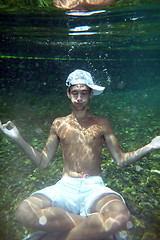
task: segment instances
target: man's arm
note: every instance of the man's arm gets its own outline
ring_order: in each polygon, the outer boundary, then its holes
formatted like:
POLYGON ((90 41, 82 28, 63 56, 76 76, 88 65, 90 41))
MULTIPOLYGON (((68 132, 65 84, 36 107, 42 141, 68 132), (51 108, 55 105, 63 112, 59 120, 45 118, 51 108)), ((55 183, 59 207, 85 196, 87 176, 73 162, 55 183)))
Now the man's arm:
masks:
POLYGON ((159 150, 160 148, 160 136, 159 136, 155 138, 148 144, 142 147, 135 151, 125 153, 121 150, 120 146, 115 137, 112 129, 111 125, 108 120, 106 120, 105 125, 105 136, 104 134, 106 144, 113 158, 116 162, 118 166, 123 167, 127 166, 138 160, 143 157, 147 154, 155 150, 159 150))
POLYGON ((39 152, 39 151, 35 149, 30 145, 23 139, 15 125, 10 121, 5 124, 2 125, 1 120, 0 123, 0 128, 5 135, 9 137, 17 143, 27 155, 33 162, 35 165, 41 169, 46 168, 56 151, 58 147, 59 141, 59 139, 57 135, 56 135, 54 123, 53 122, 49 137, 44 148, 42 152, 39 152))

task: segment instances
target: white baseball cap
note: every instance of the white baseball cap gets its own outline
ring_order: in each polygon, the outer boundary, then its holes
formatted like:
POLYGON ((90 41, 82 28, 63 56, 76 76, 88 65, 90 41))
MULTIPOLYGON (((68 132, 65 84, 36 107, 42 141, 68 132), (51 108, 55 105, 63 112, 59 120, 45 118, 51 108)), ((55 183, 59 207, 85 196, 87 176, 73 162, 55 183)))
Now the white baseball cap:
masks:
POLYGON ((89 72, 82 70, 78 69, 76 70, 69 74, 69 75, 66 81, 66 86, 69 87, 73 85, 80 84, 84 84, 86 85, 93 90, 93 95, 99 95, 104 91, 105 87, 99 86, 94 84, 91 74, 89 72))

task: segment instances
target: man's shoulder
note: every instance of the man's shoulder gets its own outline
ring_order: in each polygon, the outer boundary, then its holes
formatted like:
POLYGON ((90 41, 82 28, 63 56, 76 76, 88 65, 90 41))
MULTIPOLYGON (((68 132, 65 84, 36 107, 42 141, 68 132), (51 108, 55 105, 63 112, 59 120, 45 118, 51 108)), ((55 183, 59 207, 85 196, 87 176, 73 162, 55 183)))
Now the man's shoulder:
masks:
POLYGON ((100 116, 97 116, 93 115, 93 119, 94 117, 95 121, 97 121, 97 123, 101 124, 99 125, 109 124, 110 123, 108 119, 108 118, 100 116))
POLYGON ((112 127, 109 120, 107 119, 109 118, 98 116, 94 116, 95 118, 95 120, 99 126, 101 126, 104 132, 104 134, 108 134, 112 128, 112 127))
POLYGON ((68 116, 59 117, 55 119, 54 120, 52 125, 56 126, 61 124, 65 122, 66 122, 67 118, 68 120, 70 115, 66 115, 68 116))
POLYGON ((61 127, 61 125, 62 127, 64 123, 65 124, 67 120, 69 117, 70 116, 65 116, 63 117, 59 117, 53 120, 53 122, 51 128, 51 133, 56 133, 58 135, 59 130, 61 127))

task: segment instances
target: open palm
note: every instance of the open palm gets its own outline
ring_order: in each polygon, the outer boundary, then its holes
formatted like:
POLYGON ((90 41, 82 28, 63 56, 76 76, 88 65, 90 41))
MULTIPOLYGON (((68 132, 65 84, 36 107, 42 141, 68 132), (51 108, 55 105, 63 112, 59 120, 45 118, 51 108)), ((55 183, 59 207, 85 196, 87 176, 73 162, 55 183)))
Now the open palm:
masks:
POLYGON ((151 144, 153 148, 158 150, 159 148, 160 150, 160 136, 158 136, 154 138, 151 142, 151 144))

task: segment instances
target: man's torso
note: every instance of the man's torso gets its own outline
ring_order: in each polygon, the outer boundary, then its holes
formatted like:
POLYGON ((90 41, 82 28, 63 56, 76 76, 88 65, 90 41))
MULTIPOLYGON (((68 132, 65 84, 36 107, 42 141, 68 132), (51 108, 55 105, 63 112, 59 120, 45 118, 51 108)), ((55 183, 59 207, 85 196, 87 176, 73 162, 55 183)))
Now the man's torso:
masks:
POLYGON ((68 175, 74 177, 80 177, 86 174, 93 176, 101 174, 100 163, 100 158, 103 144, 104 140, 104 130, 101 117, 96 117, 92 115, 88 118, 83 120, 78 121, 75 117, 73 119, 72 114, 66 117, 56 119, 56 133, 60 140, 63 155, 64 165, 63 176, 68 175))

